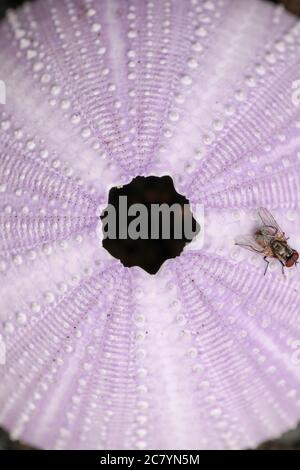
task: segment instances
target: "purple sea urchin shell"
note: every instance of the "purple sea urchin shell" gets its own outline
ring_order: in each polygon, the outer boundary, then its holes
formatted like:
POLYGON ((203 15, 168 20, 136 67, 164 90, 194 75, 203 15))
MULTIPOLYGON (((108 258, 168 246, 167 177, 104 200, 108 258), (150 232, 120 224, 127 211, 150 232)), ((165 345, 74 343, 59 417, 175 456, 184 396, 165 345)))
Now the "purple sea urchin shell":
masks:
POLYGON ((249 448, 294 426, 300 418, 299 299, 299 272, 291 268, 284 279, 275 263, 263 278, 264 260, 234 246, 235 235, 253 230, 257 206, 269 207, 299 250, 300 132, 300 26, 294 17, 262 1, 200 0, 111 1, 43 0, 10 14, 0 28, 0 80, 6 85, 6 105, 1 105, 0 154, 0 322, 0 339, 6 347, 6 365, 0 365, 0 422, 12 435, 38 447, 55 449, 172 448, 249 448), (153 278, 138 268, 125 268, 102 249, 96 234, 100 206, 106 204, 109 187, 128 182, 136 175, 171 174, 180 193, 205 206, 205 244, 201 251, 185 251, 179 258, 167 261, 153 278))

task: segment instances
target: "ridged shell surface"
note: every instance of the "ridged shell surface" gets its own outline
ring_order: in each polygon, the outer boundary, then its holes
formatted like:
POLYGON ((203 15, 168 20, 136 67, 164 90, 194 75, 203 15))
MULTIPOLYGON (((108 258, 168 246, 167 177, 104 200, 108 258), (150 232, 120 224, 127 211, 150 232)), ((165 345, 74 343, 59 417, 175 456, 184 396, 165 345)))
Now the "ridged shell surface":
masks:
POLYGON ((235 236, 250 232, 258 222, 256 208, 268 207, 289 237, 292 246, 300 250, 300 28, 297 19, 280 8, 259 0, 39 0, 10 13, 0 27, 0 225, 0 339, 6 350, 6 362, 0 366, 0 424, 15 438, 44 449, 236 449, 252 447, 295 426, 300 419, 300 323, 299 272, 294 266, 282 277, 280 264, 273 261, 265 277, 263 258, 233 245, 235 236), (154 277, 138 268, 126 268, 103 249, 97 233, 100 207, 107 202, 109 187, 128 183, 134 176, 170 174, 178 191, 192 202, 204 206, 204 243, 201 249, 185 250, 180 257, 167 261, 154 277))

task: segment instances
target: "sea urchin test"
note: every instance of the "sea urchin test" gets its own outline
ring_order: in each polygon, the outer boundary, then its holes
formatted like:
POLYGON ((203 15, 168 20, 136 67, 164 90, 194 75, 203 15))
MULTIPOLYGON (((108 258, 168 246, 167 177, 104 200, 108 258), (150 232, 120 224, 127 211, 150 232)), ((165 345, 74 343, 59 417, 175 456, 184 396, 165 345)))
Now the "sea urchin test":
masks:
POLYGON ((0 25, 0 80, 6 85, 6 104, 0 104, 0 332, 2 356, 0 362, 0 427, 31 446, 46 449, 249 449, 290 429, 300 421, 300 368, 299 359, 300 321, 299 269, 286 269, 283 277, 279 260, 271 258, 266 277, 263 257, 234 245, 235 238, 243 233, 253 234, 262 224, 256 209, 263 206, 285 230, 292 248, 300 247, 300 111, 298 100, 300 72, 300 29, 298 19, 272 3, 258 0, 36 0, 9 14, 0 25), (149 249, 143 251, 152 275, 132 259, 135 247, 125 253, 119 239, 109 253, 99 238, 100 210, 108 205, 110 189, 128 186, 136 177, 154 177, 170 177, 178 194, 185 197, 204 237, 202 247, 191 250, 192 241, 171 254, 167 239, 160 263, 153 267, 149 249), (205 230, 194 208, 198 203, 204 208, 205 230))

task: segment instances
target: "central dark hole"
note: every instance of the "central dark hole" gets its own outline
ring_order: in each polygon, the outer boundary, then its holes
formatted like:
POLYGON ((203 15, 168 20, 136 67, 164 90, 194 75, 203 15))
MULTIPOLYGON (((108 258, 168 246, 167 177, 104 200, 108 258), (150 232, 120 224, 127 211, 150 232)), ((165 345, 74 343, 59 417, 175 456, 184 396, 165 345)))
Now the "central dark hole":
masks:
POLYGON ((107 207, 101 216, 103 227, 103 247, 114 257, 120 260, 125 267, 139 266, 150 274, 155 274, 166 260, 179 256, 186 244, 190 242, 201 228, 192 215, 188 201, 186 197, 176 192, 172 178, 168 176, 158 177, 154 176, 144 177, 139 176, 133 179, 131 183, 120 187, 115 187, 110 190, 108 203, 112 210, 107 207), (125 215, 124 202, 127 201, 127 210, 135 204, 143 205, 142 216, 140 210, 133 215, 125 215), (159 217, 153 217, 153 210, 157 214, 158 207, 165 210, 172 209, 168 218, 160 210, 159 217), (134 240, 128 235, 133 224, 137 234, 134 240), (115 231, 111 233, 113 214, 115 212, 115 231), (186 235, 187 219, 192 230, 186 235), (156 238, 150 235, 156 230, 156 238), (124 229, 127 233, 124 238, 124 229), (119 203, 122 199, 123 206, 119 203), (145 225, 145 213, 147 215, 145 225), (144 239, 146 232, 148 236, 144 239), (180 236, 180 226, 182 232, 180 236), (159 228, 157 224, 159 219, 159 228))

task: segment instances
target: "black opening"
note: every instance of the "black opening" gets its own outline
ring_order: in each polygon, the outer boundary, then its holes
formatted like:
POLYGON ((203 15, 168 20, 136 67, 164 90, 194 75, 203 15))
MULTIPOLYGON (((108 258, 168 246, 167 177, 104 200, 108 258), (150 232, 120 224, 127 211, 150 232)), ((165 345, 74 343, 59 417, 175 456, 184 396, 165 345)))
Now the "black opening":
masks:
MULTIPOLYGON (((104 235, 103 246, 112 256, 120 260, 125 267, 139 266, 150 274, 155 274, 166 260, 172 258, 179 256, 186 244, 192 241, 193 237, 187 238, 184 231, 183 224, 188 216, 192 222, 192 227, 194 235, 198 233, 201 228, 191 213, 189 203, 185 196, 181 195, 176 192, 172 178, 168 176, 158 177, 154 176, 144 177, 139 176, 133 179, 131 183, 120 187, 115 187, 110 190, 108 203, 115 207, 116 221, 116 238, 109 238, 107 222, 104 224, 104 220, 109 221, 109 214, 106 208, 101 217, 103 224, 102 230, 104 235), (147 208, 148 216, 148 231, 149 235, 148 239, 139 238, 135 240, 128 237, 122 240, 119 236, 119 200, 120 196, 127 196, 127 208, 134 204, 142 204, 147 208), (162 224, 160 225, 159 238, 154 240, 151 236, 153 221, 151 215, 151 206, 154 204, 158 205, 167 204, 169 208, 174 204, 178 204, 177 217, 177 227, 179 219, 182 226, 182 236, 179 240, 175 228, 175 217, 171 213, 170 222, 170 237, 165 239, 162 232, 162 224)), ((136 217, 128 216, 127 231, 130 224, 136 217)), ((162 223, 162 215, 160 220, 162 223)))

